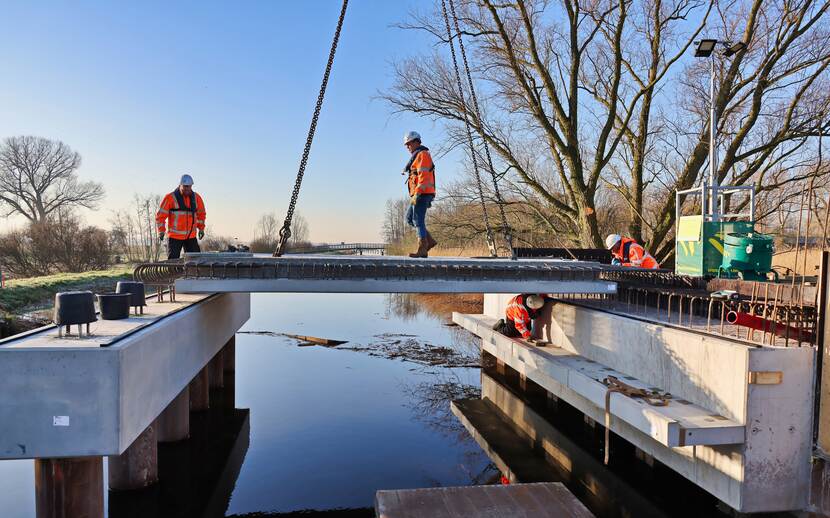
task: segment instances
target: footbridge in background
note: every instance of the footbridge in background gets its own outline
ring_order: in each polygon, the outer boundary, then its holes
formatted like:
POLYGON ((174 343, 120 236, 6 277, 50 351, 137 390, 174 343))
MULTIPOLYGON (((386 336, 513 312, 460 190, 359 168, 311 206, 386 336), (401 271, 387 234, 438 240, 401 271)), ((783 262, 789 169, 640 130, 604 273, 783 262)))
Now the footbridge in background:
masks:
POLYGON ((362 255, 365 253, 371 255, 386 255, 387 243, 350 243, 340 242, 342 243, 321 244, 292 248, 289 253, 294 254, 351 254, 362 255))

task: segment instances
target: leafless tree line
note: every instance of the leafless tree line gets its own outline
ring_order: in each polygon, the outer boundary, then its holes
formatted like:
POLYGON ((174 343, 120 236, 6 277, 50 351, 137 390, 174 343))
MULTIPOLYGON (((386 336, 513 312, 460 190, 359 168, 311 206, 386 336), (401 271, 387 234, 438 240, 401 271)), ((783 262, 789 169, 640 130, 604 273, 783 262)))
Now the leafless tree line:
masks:
POLYGON ((481 120, 463 103, 445 50, 448 38, 439 1, 430 12, 413 12, 401 28, 429 32, 437 43, 431 54, 412 56, 395 66, 396 85, 381 95, 395 111, 415 113, 445 123, 450 137, 443 150, 465 144, 464 117, 473 122, 478 154, 484 141, 494 151, 509 210, 517 217, 528 217, 545 226, 550 234, 582 246, 601 246, 606 223, 643 242, 662 260, 672 257, 676 191, 699 185, 708 170, 708 93, 710 60, 690 58, 695 40, 706 37, 747 44, 733 56, 714 55, 720 157, 716 173, 720 182, 757 187, 761 217, 774 217, 782 204, 802 192, 812 177, 817 188, 824 185, 827 169, 816 167, 816 137, 827 131, 830 97, 827 68, 830 63, 830 29, 827 22, 828 1, 802 0, 597 0, 520 0, 503 4, 489 0, 456 0, 463 38, 469 52, 483 110, 481 120))
POLYGON ((111 218, 111 235, 114 247, 129 262, 157 261, 161 257, 163 244, 158 238, 155 217, 161 202, 162 197, 157 194, 140 195, 135 193, 131 206, 123 210, 116 211, 111 218))
MULTIPOLYGON (((264 253, 272 252, 276 249, 279 242, 279 232, 282 227, 282 223, 277 217, 275 213, 261 215, 256 225, 255 235, 250 247, 253 252, 264 253)), ((288 242, 289 249, 309 242, 309 228, 307 220, 299 212, 295 212, 292 219, 291 226, 291 236, 288 242)))

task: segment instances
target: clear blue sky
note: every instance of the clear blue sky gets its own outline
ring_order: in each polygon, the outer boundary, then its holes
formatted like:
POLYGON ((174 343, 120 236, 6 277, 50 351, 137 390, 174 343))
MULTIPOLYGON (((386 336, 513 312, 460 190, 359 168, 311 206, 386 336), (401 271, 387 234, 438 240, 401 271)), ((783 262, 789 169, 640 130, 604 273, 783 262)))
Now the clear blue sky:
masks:
MULTIPOLYGON (((341 1, 337 0, 289 1, 94 2, 84 1, 37 2, 6 0, 0 20, 0 46, 3 56, 0 96, 0 138, 26 134, 62 140, 83 155, 80 177, 103 182, 108 195, 100 211, 84 213, 88 221, 106 227, 113 211, 127 207, 134 193, 165 193, 173 189, 181 172, 191 172, 208 208, 208 224, 215 232, 249 240, 258 217, 269 211, 284 217, 341 1)), ((378 239, 386 199, 405 195, 400 171, 408 158, 401 141, 404 130, 418 129, 428 145, 439 146, 443 133, 429 122, 409 116, 391 116, 388 105, 371 97, 392 83, 390 63, 433 44, 422 35, 390 27, 404 19, 414 1, 351 0, 298 208, 310 222, 311 236, 315 241, 378 239)), ((455 159, 439 163, 443 179, 450 179, 459 168, 455 159)))

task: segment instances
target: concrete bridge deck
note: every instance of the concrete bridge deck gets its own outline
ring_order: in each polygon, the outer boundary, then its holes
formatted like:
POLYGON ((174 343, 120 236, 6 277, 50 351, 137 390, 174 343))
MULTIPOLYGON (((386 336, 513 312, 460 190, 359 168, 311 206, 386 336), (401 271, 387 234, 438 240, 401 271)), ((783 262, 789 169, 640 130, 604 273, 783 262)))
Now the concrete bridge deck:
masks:
POLYGON ((187 256, 183 263, 159 263, 154 271, 149 267, 137 270, 136 277, 153 283, 156 277, 174 281, 178 293, 254 292, 383 293, 511 293, 534 292, 557 294, 587 293, 592 294, 612 294, 616 292, 616 283, 602 279, 603 273, 620 269, 598 263, 555 259, 445 258, 412 259, 403 257, 317 256, 286 256, 278 258, 246 256, 242 254, 198 254, 187 256))

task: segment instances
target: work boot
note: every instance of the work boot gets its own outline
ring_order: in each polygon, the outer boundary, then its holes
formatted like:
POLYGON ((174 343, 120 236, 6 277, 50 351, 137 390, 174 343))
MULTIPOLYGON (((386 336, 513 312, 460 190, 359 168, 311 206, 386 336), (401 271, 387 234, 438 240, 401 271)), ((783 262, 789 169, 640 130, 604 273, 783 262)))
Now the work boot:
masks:
POLYGON ((427 258, 428 256, 427 251, 428 253, 427 238, 423 238, 418 240, 418 250, 414 253, 410 253, 408 257, 415 258, 427 258))
POLYGON ((426 236, 427 246, 427 251, 428 251, 435 247, 438 243, 434 239, 428 231, 426 236))

